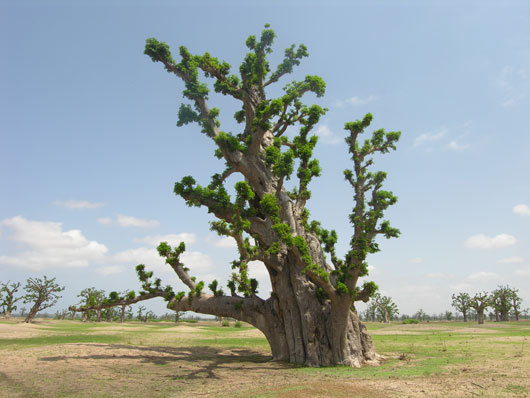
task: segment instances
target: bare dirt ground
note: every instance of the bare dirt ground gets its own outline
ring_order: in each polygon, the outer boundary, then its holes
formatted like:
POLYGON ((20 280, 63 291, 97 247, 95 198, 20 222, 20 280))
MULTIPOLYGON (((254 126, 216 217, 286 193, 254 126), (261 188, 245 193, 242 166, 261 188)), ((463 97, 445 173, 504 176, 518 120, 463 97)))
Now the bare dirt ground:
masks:
MULTIPOLYGON (((404 377, 390 376, 383 378, 355 378, 342 374, 308 373, 287 364, 269 361, 269 352, 264 349, 229 349, 212 345, 186 344, 201 327, 181 325, 149 334, 149 345, 132 344, 73 343, 30 346, 18 346, 14 349, 0 347, 0 397, 7 397, 116 397, 304 397, 407 397, 527 396, 530 389, 530 358, 527 353, 516 352, 501 361, 491 359, 446 367, 444 372, 429 376, 404 377)), ((19 324, 0 324, 0 339, 48 336, 55 333, 44 328, 48 323, 44 322, 35 325, 19 324)), ((109 324, 104 329, 105 333, 122 333, 132 327, 109 324)), ((261 332, 252 329, 242 331, 240 336, 257 337, 261 332)), ((143 325, 135 325, 133 329, 141 331, 143 325)))

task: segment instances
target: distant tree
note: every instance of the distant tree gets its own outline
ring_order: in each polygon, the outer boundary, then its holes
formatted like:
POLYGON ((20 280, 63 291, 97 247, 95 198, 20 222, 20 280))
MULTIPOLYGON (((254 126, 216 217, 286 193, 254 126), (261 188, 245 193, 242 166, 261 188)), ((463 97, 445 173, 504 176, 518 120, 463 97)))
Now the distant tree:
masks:
POLYGON ((119 293, 115 292, 111 292, 107 301, 111 303, 117 303, 121 310, 120 313, 120 322, 123 323, 125 319, 126 311, 127 306, 128 308, 128 302, 135 299, 136 295, 134 291, 125 290, 124 292, 119 293))
POLYGON ((448 310, 444 312, 444 318, 449 321, 451 321, 454 317, 452 312, 448 310))
POLYGON ((424 321, 427 317, 427 315, 423 309, 419 309, 413 316, 414 319, 419 319, 417 320, 424 321))
POLYGON ((472 308, 476 311, 477 315, 478 324, 483 324, 485 316, 484 313, 485 309, 490 306, 490 295, 486 292, 481 292, 483 293, 478 293, 473 296, 470 300, 470 304, 472 308))
POLYGON ((24 317, 24 316, 26 312, 26 308, 24 307, 23 306, 20 310, 20 316, 23 317, 24 317))
POLYGON ((19 282, 15 282, 11 283, 11 285, 9 281, 6 283, 0 283, 0 304, 2 307, 2 312, 5 316, 6 320, 10 318, 12 312, 16 311, 17 307, 15 304, 18 301, 23 299, 23 296, 15 298, 16 293, 20 287, 21 283, 19 282))
POLYGON ((365 321, 372 321, 372 322, 376 321, 377 317, 377 307, 376 303, 372 300, 370 300, 367 304, 367 306, 365 310, 362 314, 362 319, 363 317, 365 321))
POLYGON ((32 303, 32 306, 25 320, 26 324, 32 321, 38 312, 50 307, 51 307, 57 303, 58 299, 62 297, 58 294, 66 289, 55 282, 56 278, 48 279, 45 275, 43 279, 39 278, 29 278, 25 287, 26 294, 24 297, 24 303, 32 303))
POLYGON ((461 292, 456 295, 454 293, 452 296, 452 305, 455 309, 463 314, 464 322, 467 322, 468 316, 468 312, 471 307, 471 299, 469 294, 461 292))
POLYGON ((145 315, 144 316, 146 308, 147 307, 140 305, 137 309, 137 319, 145 323, 146 320, 144 321, 145 315))
POLYGON ((383 296, 379 293, 375 293, 369 304, 368 309, 372 314, 372 321, 375 317, 378 321, 388 323, 398 315, 399 313, 397 306, 392 300, 389 296, 383 296))
POLYGON ((150 310, 145 313, 143 321, 144 323, 148 321, 149 320, 156 320, 157 318, 156 314, 152 311, 150 310))
POLYGON ((105 294, 104 290, 99 290, 94 287, 83 289, 78 295, 81 299, 79 304, 83 304, 86 308, 93 308, 79 311, 83 313, 83 321, 87 321, 93 318, 94 313, 98 322, 101 320, 101 312, 102 308, 100 306, 105 299, 105 294))
POLYGON ((511 290, 511 297, 512 309, 515 320, 518 321, 521 313, 521 309, 522 299, 518 294, 519 290, 514 288, 512 289, 511 290))
POLYGON ((508 286, 500 286, 491 293, 490 298, 491 305, 494 310, 496 321, 509 321, 509 316, 512 309, 513 303, 513 292, 511 288, 507 285, 508 286))
POLYGON ((55 319, 60 320, 64 320, 68 314, 68 310, 64 309, 60 311, 58 309, 55 314, 55 319))

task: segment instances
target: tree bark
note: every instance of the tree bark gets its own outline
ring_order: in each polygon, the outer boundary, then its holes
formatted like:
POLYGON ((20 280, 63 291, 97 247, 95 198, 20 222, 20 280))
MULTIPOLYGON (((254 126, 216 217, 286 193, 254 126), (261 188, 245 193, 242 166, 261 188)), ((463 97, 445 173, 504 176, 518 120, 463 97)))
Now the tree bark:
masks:
POLYGON ((284 361, 314 367, 336 365, 345 365, 358 367, 367 362, 376 363, 381 357, 375 353, 371 339, 356 313, 351 310, 351 297, 345 295, 342 299, 332 304, 329 299, 321 303, 317 297, 316 287, 305 274, 293 271, 293 266, 283 266, 279 271, 271 273, 273 291, 269 299, 263 300, 256 296, 252 297, 226 296, 217 297, 205 293, 178 301, 174 299, 168 304, 168 308, 177 311, 192 311, 237 319, 251 324, 263 332, 269 343, 273 360, 284 361))
POLYGON ((11 311, 6 311, 5 315, 4 316, 5 319, 9 319, 11 316, 11 311))
POLYGON ((477 310, 477 314, 478 324, 484 324, 484 310, 477 310))
POLYGON ((31 309, 28 314, 25 320, 25 323, 30 323, 34 318, 39 310, 41 303, 39 302, 37 302, 31 309))

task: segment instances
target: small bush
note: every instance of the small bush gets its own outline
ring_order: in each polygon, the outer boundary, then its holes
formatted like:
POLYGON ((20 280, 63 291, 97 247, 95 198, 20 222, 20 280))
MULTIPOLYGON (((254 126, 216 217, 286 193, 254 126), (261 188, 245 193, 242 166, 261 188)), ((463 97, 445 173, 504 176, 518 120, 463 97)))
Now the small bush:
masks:
POLYGON ((224 320, 221 322, 221 326, 224 327, 229 327, 230 325, 229 321, 228 320, 224 320))
POLYGON ((242 322, 238 321, 237 320, 234 324, 234 327, 237 328, 241 328, 242 326, 242 322))
POLYGON ((419 320, 415 319, 406 319, 401 322, 404 324, 418 324, 419 322, 419 320))

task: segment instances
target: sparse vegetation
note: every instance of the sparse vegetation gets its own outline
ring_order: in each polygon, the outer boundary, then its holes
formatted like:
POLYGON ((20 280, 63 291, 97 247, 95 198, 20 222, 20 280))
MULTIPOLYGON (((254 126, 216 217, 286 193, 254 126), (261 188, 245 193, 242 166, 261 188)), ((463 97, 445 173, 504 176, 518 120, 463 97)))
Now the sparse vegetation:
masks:
POLYGON ((346 397, 359 390, 365 396, 466 396, 472 391, 479 395, 484 388, 490 396, 524 395, 530 388, 527 375, 530 370, 530 351, 525 348, 525 339, 530 333, 530 320, 506 323, 487 322, 478 330, 476 324, 459 322, 401 323, 367 323, 377 350, 387 358, 382 366, 356 369, 342 366, 322 368, 299 367, 284 363, 270 362, 270 351, 266 338, 256 329, 244 324, 239 328, 222 327, 214 320, 176 326, 174 321, 147 323, 137 322, 115 323, 44 320, 39 318, 36 323, 30 325, 10 320, 0 321, 0 353, 4 378, 0 378, 0 396, 82 396, 89 390, 92 397, 193 396, 207 391, 209 396, 270 397, 287 396, 290 391, 309 397, 326 396, 346 397), (28 393, 29 386, 38 394, 28 393))

